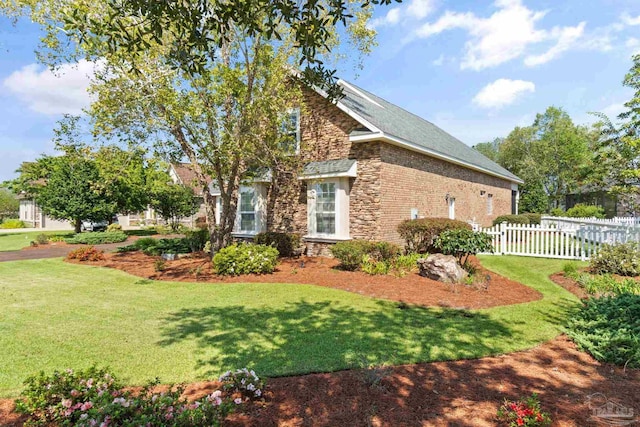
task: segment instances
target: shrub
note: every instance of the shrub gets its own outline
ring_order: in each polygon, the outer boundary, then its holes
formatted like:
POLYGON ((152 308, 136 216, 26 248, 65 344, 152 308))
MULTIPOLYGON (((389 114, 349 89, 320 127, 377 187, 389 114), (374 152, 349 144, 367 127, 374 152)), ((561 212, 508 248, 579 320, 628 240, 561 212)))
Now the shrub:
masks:
POLYGON ((550 215, 556 217, 562 217, 566 215, 566 212, 561 208, 554 208, 550 210, 550 215))
POLYGON ((576 278, 577 276, 578 271, 578 267, 576 263, 574 262, 568 262, 563 265, 563 271, 565 276, 571 278, 576 278))
POLYGON ((5 219, 0 225, 0 229, 10 229, 25 228, 26 224, 22 221, 18 219, 5 219))
POLYGON ((270 246, 253 244, 233 244, 218 251, 213 258, 213 266, 216 273, 220 275, 262 274, 267 273, 272 273, 277 265, 278 250, 270 246))
POLYGON ((640 275, 640 243, 636 242, 628 242, 630 243, 612 245, 606 244, 601 245, 598 251, 591 259, 589 265, 591 272, 598 274, 603 274, 607 273, 614 274, 618 274, 624 276, 636 276, 640 275))
POLYGON ((481 252, 493 252, 492 239, 488 234, 464 229, 458 229, 456 230, 448 230, 442 233, 436 240, 434 245, 445 254, 455 256, 458 260, 461 266, 466 266, 470 255, 474 255, 481 252))
POLYGON ((401 255, 397 257, 392 261, 391 268, 391 272, 395 275, 399 277, 403 277, 407 274, 418 269, 417 260, 425 257, 420 254, 408 254, 406 255, 401 255))
POLYGON ((120 224, 116 223, 112 223, 107 226, 106 232, 120 232, 122 231, 122 227, 120 224))
POLYGON ((25 389, 16 404, 18 411, 28 415, 29 419, 25 425, 38 426, 56 425, 61 427, 74 426, 86 427, 103 425, 126 426, 136 426, 140 425, 193 427, 198 426, 218 426, 233 411, 234 405, 229 398, 223 398, 221 391, 217 391, 194 402, 189 402, 182 396, 184 388, 180 386, 171 388, 167 391, 159 393, 152 391, 158 384, 158 380, 150 383, 138 393, 122 389, 122 385, 103 369, 92 368, 75 373, 71 370, 56 372, 49 376, 42 373, 25 380, 25 389))
POLYGON ((66 242, 70 244, 86 244, 93 245, 97 244, 116 243, 122 242, 127 239, 127 235, 119 230, 115 232, 93 232, 83 233, 77 234, 72 237, 65 239, 66 242))
POLYGON ((35 241, 37 244, 42 245, 47 244, 49 241, 49 239, 47 235, 43 233, 36 235, 35 241))
POLYGON ((586 351, 599 361, 612 363, 636 368, 640 367, 640 321, 640 295, 622 294, 621 295, 598 298, 591 298, 583 302, 582 306, 576 314, 570 318, 567 328, 567 333, 582 350, 586 351))
POLYGON ((530 224, 530 218, 526 215, 502 215, 495 218, 493 222, 494 226, 503 223, 501 222, 506 222, 509 224, 530 224))
POLYGON ((600 206, 580 204, 576 204, 575 206, 567 210, 565 214, 567 217, 578 218, 593 218, 591 217, 600 218, 605 218, 604 209, 600 206))
POLYGON ((243 368, 234 372, 228 371, 221 376, 219 380, 223 385, 223 389, 231 392, 232 393, 241 393, 246 399, 251 400, 262 397, 265 384, 265 382, 258 377, 254 371, 243 368))
POLYGON ((203 250, 207 242, 210 241, 210 235, 208 229, 204 228, 195 228, 197 229, 185 230, 185 241, 186 245, 190 248, 191 252, 198 252, 203 250))
POLYGON ((541 219, 542 215, 538 213, 523 213, 522 216, 526 216, 529 220, 529 223, 532 224, 538 225, 541 224, 541 219))
POLYGON ((62 235, 56 234, 54 235, 48 235, 47 238, 49 242, 64 242, 68 235, 62 235))
POLYGON ((331 246, 330 250, 333 256, 340 261, 340 268, 349 271, 354 271, 358 269, 362 262, 363 256, 369 254, 373 244, 372 242, 363 240, 353 240, 349 241, 339 242, 331 246))
POLYGON ((169 253, 175 254, 186 253, 190 253, 191 249, 188 244, 187 240, 184 238, 165 238, 161 239, 153 239, 155 244, 145 247, 142 251, 147 255, 151 255, 156 256, 169 253))
POLYGON ((142 250, 146 249, 150 247, 156 246, 157 242, 157 239, 150 237, 144 237, 135 241, 132 246, 136 247, 138 250, 142 250))
POLYGON ((389 242, 381 241, 379 242, 372 242, 371 246, 369 249, 368 253, 374 260, 386 262, 390 262, 397 258, 402 253, 401 248, 397 245, 389 242))
POLYGON ((362 258, 361 262, 359 266, 362 271, 367 274, 374 275, 385 275, 389 273, 390 267, 389 263, 386 261, 377 261, 369 255, 365 254, 362 258))
POLYGON ((264 245, 275 247, 282 257, 291 257, 296 255, 300 246, 300 235, 293 233, 269 232, 257 233, 254 239, 254 243, 264 245))
POLYGON ((541 411, 540 403, 536 394, 534 392, 530 397, 514 401, 505 400, 504 404, 500 407, 497 413, 497 419, 504 425, 511 427, 546 427, 551 425, 551 419, 549 415, 541 411))
POLYGON ((407 253, 426 253, 433 252, 434 248, 433 245, 434 241, 443 231, 451 229, 466 229, 471 230, 471 226, 466 222, 444 218, 422 218, 424 219, 406 220, 400 223, 397 229, 400 235, 405 241, 405 249, 407 253))
POLYGON ((90 261, 100 261, 105 259, 103 251, 99 250, 93 246, 85 246, 74 250, 68 253, 66 258, 67 260, 90 261))
POLYGON ((632 279, 627 279, 619 280, 612 276, 607 274, 603 275, 596 275, 582 274, 580 275, 576 275, 576 280, 585 290, 588 294, 597 296, 610 295, 620 295, 626 293, 640 295, 640 283, 639 283, 632 279))
POLYGON ((166 261, 163 259, 156 259, 154 262, 154 271, 159 272, 161 272, 165 270, 166 266, 166 261))

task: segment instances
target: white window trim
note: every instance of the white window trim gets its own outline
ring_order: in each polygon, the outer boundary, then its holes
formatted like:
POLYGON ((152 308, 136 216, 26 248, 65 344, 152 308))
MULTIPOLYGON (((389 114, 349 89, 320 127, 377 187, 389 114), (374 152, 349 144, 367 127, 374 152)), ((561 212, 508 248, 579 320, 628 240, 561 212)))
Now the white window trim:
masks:
POLYGON ((449 219, 455 219, 455 197, 449 197, 448 202, 448 209, 449 207, 448 213, 449 219))
POLYGON ((349 182, 348 178, 332 178, 328 179, 312 180, 308 181, 307 202, 307 234, 304 239, 310 241, 319 241, 332 242, 350 239, 349 230, 349 182), (315 185, 319 183, 334 183, 336 195, 335 204, 335 234, 319 233, 316 232, 316 208, 315 185))
POLYGON ((266 220, 266 188, 264 184, 257 183, 251 186, 241 186, 238 192, 238 205, 236 211, 236 217, 233 236, 238 237, 250 237, 263 231, 264 231, 266 220), (255 215, 254 230, 241 230, 241 192, 252 191, 253 193, 254 211, 255 215))

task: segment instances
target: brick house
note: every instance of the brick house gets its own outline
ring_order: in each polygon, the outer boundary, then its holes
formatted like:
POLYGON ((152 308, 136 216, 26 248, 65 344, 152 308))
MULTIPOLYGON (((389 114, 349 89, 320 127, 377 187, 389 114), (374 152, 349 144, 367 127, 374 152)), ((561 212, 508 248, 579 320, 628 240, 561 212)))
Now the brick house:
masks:
POLYGON ((431 123, 356 86, 340 80, 345 96, 336 103, 329 102, 322 92, 308 89, 303 91, 304 108, 291 112, 291 131, 297 143, 297 149, 304 166, 295 183, 286 183, 292 190, 274 202, 271 216, 266 211, 270 189, 285 182, 274 182, 267 176, 241 187, 236 224, 236 236, 246 238, 265 230, 295 232, 303 236, 310 254, 324 254, 328 245, 341 240, 354 239, 383 240, 402 244, 396 229, 398 224, 405 219, 424 217, 446 217, 488 225, 496 216, 517 212, 519 178, 431 123))

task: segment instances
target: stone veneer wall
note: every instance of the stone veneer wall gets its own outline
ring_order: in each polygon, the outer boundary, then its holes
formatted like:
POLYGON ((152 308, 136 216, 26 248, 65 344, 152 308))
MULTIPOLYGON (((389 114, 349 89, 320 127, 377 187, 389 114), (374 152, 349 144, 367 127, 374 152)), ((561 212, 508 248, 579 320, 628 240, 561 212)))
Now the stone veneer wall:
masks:
MULTIPOLYGON (((302 164, 313 161, 335 160, 349 158, 358 160, 358 178, 350 178, 350 238, 380 239, 381 233, 379 222, 380 216, 380 143, 358 144, 353 145, 349 140, 350 132, 361 125, 324 98, 312 91, 304 90, 304 106, 301 112, 301 150, 300 159, 302 164)), ((276 231, 296 232, 303 235, 307 234, 307 202, 306 198, 307 186, 305 181, 299 181, 294 174, 282 176, 281 180, 274 182, 271 192, 276 185, 280 194, 272 203, 268 217, 268 229, 276 231)), ((323 243, 307 243, 308 254, 328 254, 328 245, 323 243)))
POLYGON ((381 170, 380 209, 382 213, 379 226, 382 231, 381 239, 401 244, 403 243, 396 230, 399 223, 410 218, 412 208, 417 208, 420 216, 429 217, 448 217, 449 209, 445 197, 448 192, 455 200, 455 219, 464 220, 474 220, 487 227, 497 215, 511 214, 511 182, 399 147, 382 143, 381 154, 382 165, 381 170), (487 194, 493 194, 493 212, 490 216, 487 212, 487 194), (486 192, 481 197, 481 191, 486 192))

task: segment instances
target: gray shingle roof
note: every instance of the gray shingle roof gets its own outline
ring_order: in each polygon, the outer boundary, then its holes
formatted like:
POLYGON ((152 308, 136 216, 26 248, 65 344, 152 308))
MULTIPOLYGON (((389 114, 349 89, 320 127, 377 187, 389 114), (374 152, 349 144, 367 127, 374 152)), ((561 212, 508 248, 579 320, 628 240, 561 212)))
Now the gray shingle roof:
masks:
POLYGON ((341 159, 337 160, 333 160, 317 162, 311 162, 305 165, 302 174, 304 176, 329 175, 345 174, 350 170, 357 161, 354 159, 341 159))
MULTIPOLYGON (((514 182, 522 182, 522 180, 504 168, 430 122, 348 82, 341 81, 345 96, 339 102, 345 106, 357 115, 382 131, 386 136, 393 137, 415 145, 441 156, 488 171, 494 174, 514 182)), ((363 135, 361 128, 351 136, 363 135)))

